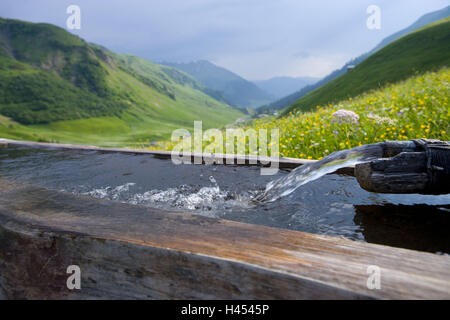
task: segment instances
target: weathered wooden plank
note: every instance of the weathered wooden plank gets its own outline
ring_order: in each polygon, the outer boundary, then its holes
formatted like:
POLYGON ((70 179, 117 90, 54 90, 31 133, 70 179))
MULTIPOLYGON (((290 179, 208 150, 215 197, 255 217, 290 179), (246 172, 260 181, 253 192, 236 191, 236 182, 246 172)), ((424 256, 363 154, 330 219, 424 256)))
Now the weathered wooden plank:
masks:
POLYGON ((445 194, 450 191, 450 184, 448 180, 448 174, 446 174, 444 168, 430 171, 430 167, 428 163, 429 158, 425 152, 403 152, 391 158, 385 159, 379 159, 356 165, 354 172, 357 180, 362 188, 368 191, 380 193, 402 193, 445 194))
MULTIPOLYGON (((194 153, 183 153, 184 156, 190 159, 190 163, 195 163, 195 158, 202 159, 201 164, 210 163, 223 164, 252 165, 263 166, 272 165, 281 169, 293 169, 305 164, 316 162, 318 160, 299 159, 295 158, 283 157, 275 158, 277 157, 247 156, 241 155, 219 154, 209 155, 205 154, 201 155, 194 153)), ((47 143, 11 140, 5 139, 0 139, 6 146, 39 147, 79 150, 94 150, 104 152, 132 154, 148 154, 161 159, 171 159, 172 153, 167 151, 133 149, 121 148, 103 148, 94 146, 90 146, 66 144, 47 143)), ((354 176, 354 166, 339 169, 334 173, 354 176)))
POLYGON ((3 295, 9 298, 157 298, 282 299, 317 299, 324 298, 353 299, 357 298, 450 299, 450 257, 352 241, 344 239, 266 227, 203 217, 75 196, 0 180, 0 286, 3 290, 3 295), (82 272, 82 290, 73 292, 65 288, 66 268, 70 264, 80 265, 82 272), (381 290, 370 290, 367 286, 367 267, 377 265, 381 271, 381 290))
MULTIPOLYGON (((316 160, 299 159, 284 157, 272 157, 244 155, 224 154, 202 154, 185 152, 187 153, 177 154, 183 156, 191 163, 196 163, 195 159, 201 159, 201 164, 209 163, 224 164, 232 164, 253 165, 264 166, 272 164, 277 164, 281 168, 294 168, 307 163, 315 162, 316 160)), ((173 152, 167 151, 136 149, 122 148, 106 148, 93 146, 66 144, 24 141, 20 141, 5 139, 0 139, 0 143, 11 146, 34 147, 43 147, 63 149, 88 150, 94 150, 104 152, 142 154, 149 154, 162 159, 171 159, 173 152)))
POLYGON ((371 168, 374 171, 383 172, 387 174, 392 173, 417 173, 426 172, 427 169, 426 164, 427 158, 425 152, 405 152, 401 153, 394 157, 389 159, 381 159, 370 162, 371 168))
POLYGON ((358 182, 363 189, 374 192, 389 193, 418 193, 426 190, 429 180, 426 165, 426 154, 422 152, 404 152, 392 158, 384 159, 380 159, 369 162, 356 165, 355 172, 355 176, 358 182))
POLYGON ((418 150, 416 143, 413 141, 387 141, 380 143, 383 147, 383 158, 386 158, 393 157, 403 152, 414 152, 418 150))

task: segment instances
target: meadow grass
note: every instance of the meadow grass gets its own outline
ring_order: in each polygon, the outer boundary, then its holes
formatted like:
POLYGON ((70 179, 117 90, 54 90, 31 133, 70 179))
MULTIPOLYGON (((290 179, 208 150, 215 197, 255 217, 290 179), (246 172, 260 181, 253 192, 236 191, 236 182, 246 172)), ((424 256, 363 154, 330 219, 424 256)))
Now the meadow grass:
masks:
MULTIPOLYGON (((436 72, 431 72, 416 76, 404 81, 342 101, 334 105, 328 105, 316 106, 315 110, 310 112, 291 112, 287 116, 279 118, 271 117, 254 120, 241 126, 243 130, 278 129, 280 133, 280 139, 279 144, 280 156, 297 158, 320 159, 333 152, 358 146, 390 140, 408 140, 422 138, 449 140, 450 126, 450 109, 448 105, 448 99, 450 95, 450 69, 446 67, 436 72), (351 110, 360 116, 358 122, 351 122, 339 121, 332 114, 340 109, 351 110)), ((161 144, 165 149, 170 150, 174 147, 175 142, 166 142, 161 144)), ((206 147, 210 142, 205 142, 206 147)))

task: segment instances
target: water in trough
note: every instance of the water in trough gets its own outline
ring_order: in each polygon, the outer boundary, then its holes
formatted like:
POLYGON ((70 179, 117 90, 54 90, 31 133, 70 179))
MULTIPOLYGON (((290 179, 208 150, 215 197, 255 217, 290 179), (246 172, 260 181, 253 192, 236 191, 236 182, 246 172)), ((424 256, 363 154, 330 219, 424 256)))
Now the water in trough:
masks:
MULTIPOLYGON (((259 167, 207 165, 173 165, 171 161, 159 159, 147 154, 129 154, 43 148, 8 147, 0 149, 0 178, 34 185, 61 192, 159 208, 163 210, 179 211, 219 218, 294 230, 344 237, 355 240, 445 254, 450 254, 450 195, 432 196, 414 194, 406 195, 379 194, 367 192, 360 188, 354 177, 342 175, 326 175, 338 168, 379 157, 375 151, 361 148, 335 154, 311 165, 306 165, 291 171, 280 170, 275 176, 261 176, 259 167)), ((40 195, 34 194, 29 197, 35 197, 40 195)))

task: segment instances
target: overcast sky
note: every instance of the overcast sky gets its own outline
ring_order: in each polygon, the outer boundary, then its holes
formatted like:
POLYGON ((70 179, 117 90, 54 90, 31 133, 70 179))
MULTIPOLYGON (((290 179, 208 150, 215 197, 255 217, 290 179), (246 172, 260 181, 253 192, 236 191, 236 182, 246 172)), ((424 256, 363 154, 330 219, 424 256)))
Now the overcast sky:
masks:
POLYGON ((123 0, 96 1, 92 0, 0 0, 0 16, 38 22, 47 22, 66 28, 67 13, 66 8, 73 3, 81 8, 81 30, 72 31, 90 42, 96 43, 118 52, 135 54, 153 61, 171 61, 182 62, 205 59, 233 71, 250 80, 258 80, 278 76, 304 76, 323 77, 349 60, 373 48, 385 37, 411 24, 423 14, 440 9, 449 4, 449 0, 315 0, 311 1, 293 0, 123 0), (373 4, 381 8, 381 30, 370 30, 366 27, 367 7, 373 4))

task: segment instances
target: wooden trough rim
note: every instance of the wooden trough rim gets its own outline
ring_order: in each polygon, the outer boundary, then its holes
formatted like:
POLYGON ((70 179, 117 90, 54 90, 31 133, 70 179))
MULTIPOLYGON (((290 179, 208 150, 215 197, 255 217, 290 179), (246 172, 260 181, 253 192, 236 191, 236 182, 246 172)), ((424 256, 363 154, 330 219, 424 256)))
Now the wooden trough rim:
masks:
MULTIPOLYGON (((0 227, 17 231, 17 225, 23 225, 19 232, 51 234, 58 237, 84 237, 130 244, 148 250, 160 250, 179 253, 173 264, 178 264, 181 255, 187 259, 196 259, 219 267, 224 263, 231 265, 236 275, 263 272, 266 280, 284 287, 263 293, 247 297, 253 299, 270 298, 307 299, 329 298, 348 299, 365 298, 388 299, 450 299, 450 257, 404 249, 353 241, 346 239, 236 222, 119 203, 111 205, 111 201, 90 199, 86 197, 63 193, 0 179, 0 227), (372 290, 367 287, 368 267, 375 265, 381 269, 381 288, 372 290), (64 205, 68 199, 71 204, 70 210, 64 211, 64 205), (29 199, 29 195, 37 192, 42 197, 29 199)), ((239 289, 244 292, 265 283, 247 283, 245 277, 239 289)), ((234 296, 217 296, 217 298, 229 298, 234 296)), ((200 269, 191 272, 208 272, 200 269)))
MULTIPOLYGON (((215 154, 181 153, 180 156, 190 157, 190 163, 196 163, 196 159, 202 159, 202 164, 211 163, 227 165, 227 164, 244 165, 252 166, 252 165, 264 167, 273 164, 280 169, 294 169, 305 164, 317 162, 318 160, 301 159, 286 157, 272 157, 247 155, 225 154, 215 154)), ((146 150, 126 148, 111 148, 92 146, 68 144, 37 142, 6 139, 0 138, 0 145, 6 146, 39 147, 78 150, 86 150, 115 153, 136 154, 145 154, 152 155, 157 158, 164 159, 171 159, 173 152, 158 150, 146 150)), ((354 166, 349 166, 337 170, 333 173, 349 175, 354 176, 354 166)))
MULTIPOLYGON (((197 153, 183 153, 179 155, 182 156, 191 157, 192 163, 194 162, 194 158, 203 158, 203 163, 210 163, 213 161, 220 161, 224 164, 228 163, 263 166, 269 163, 278 163, 279 168, 294 168, 309 163, 316 162, 317 160, 300 159, 285 157, 273 157, 246 155, 224 154, 209 154, 205 153, 201 154, 197 153)), ((147 154, 164 159, 170 159, 172 155, 172 151, 134 149, 128 148, 110 148, 93 146, 69 144, 50 143, 14 140, 0 138, 0 145, 5 145, 29 147, 41 147, 67 149, 84 150, 89 150, 105 152, 112 152, 138 154, 147 154)))

